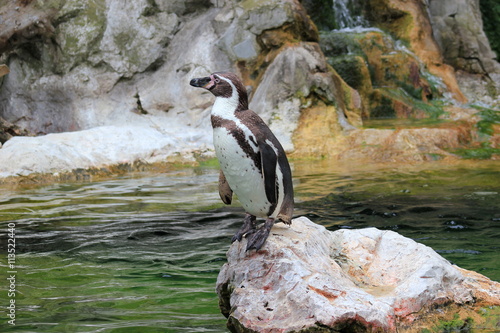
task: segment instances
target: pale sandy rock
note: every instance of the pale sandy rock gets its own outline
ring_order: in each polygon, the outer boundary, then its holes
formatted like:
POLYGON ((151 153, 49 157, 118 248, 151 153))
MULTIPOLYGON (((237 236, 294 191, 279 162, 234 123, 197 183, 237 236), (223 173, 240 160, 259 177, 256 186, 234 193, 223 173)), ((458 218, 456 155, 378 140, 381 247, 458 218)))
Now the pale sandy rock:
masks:
POLYGON ((446 313, 448 307, 466 305, 471 308, 474 303, 483 301, 500 305, 500 284, 473 272, 469 272, 452 265, 430 248, 391 231, 384 231, 372 228, 331 232, 303 217, 293 220, 291 227, 280 224, 275 225, 264 247, 258 252, 245 252, 246 240, 232 244, 227 254, 228 262, 222 268, 217 281, 217 289, 223 314, 228 317, 229 328, 234 332, 316 332, 320 329, 358 328, 359 332, 377 330, 387 332, 404 332, 408 329, 424 328, 420 321, 435 312, 446 313))
POLYGON ((336 153, 336 158, 344 160, 367 160, 385 163, 388 162, 414 162, 448 158, 449 160, 458 158, 448 150, 459 148, 462 143, 470 140, 470 126, 464 124, 464 128, 459 127, 453 128, 419 128, 394 130, 392 129, 357 129, 352 131, 344 138, 340 141, 338 149, 336 153))

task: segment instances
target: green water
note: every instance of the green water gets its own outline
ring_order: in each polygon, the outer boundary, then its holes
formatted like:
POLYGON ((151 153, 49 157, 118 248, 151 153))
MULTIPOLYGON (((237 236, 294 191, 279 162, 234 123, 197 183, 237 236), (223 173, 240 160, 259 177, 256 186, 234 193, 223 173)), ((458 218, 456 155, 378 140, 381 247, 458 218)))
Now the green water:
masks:
POLYGON ((438 127, 450 121, 441 119, 433 118, 424 118, 420 119, 410 118, 375 118, 371 119, 363 119, 363 128, 390 129, 407 128, 438 127))
MULTIPOLYGON (((226 332, 225 319, 219 312, 214 290, 218 271, 223 264, 231 237, 241 224, 242 212, 238 206, 223 207, 217 193, 218 169, 208 167, 182 170, 159 175, 143 174, 96 182, 51 185, 12 190, 2 187, 0 196, 0 332, 226 332), (7 324, 8 289, 6 257, 8 224, 15 222, 16 258, 16 326, 7 324)), ((326 162, 297 162, 293 164, 297 206, 296 215, 304 215, 332 230, 373 226, 396 231, 434 248, 443 256, 462 267, 474 270, 500 282, 500 164, 493 162, 448 166, 429 164, 418 167, 374 169, 364 166, 334 167, 326 162)))

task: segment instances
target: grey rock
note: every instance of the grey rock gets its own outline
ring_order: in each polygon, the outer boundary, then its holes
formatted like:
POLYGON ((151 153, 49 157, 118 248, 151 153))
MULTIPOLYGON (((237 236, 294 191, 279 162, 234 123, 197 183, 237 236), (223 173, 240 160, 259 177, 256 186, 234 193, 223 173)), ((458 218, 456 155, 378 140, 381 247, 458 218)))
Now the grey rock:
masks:
POLYGON ((149 66, 157 61, 163 54, 163 50, 176 31, 179 22, 176 13, 159 12, 151 16, 144 16, 144 12, 147 8, 149 1, 144 0, 140 1, 128 2, 111 1, 107 2, 106 17, 106 28, 99 45, 99 52, 91 56, 89 60, 94 65, 101 63, 109 65, 115 72, 120 74, 124 77, 130 77, 136 73, 145 71, 149 66))
MULTIPOLYGON (((358 119, 347 119, 344 115, 345 108, 344 99, 340 95, 341 88, 335 80, 334 75, 327 67, 326 60, 317 43, 304 42, 283 49, 268 67, 252 97, 249 107, 259 113, 278 137, 286 150, 290 151, 294 149, 292 138, 294 132, 297 127, 301 109, 309 106, 310 98, 313 95, 319 96, 332 105, 338 105, 338 114, 340 118, 341 127, 348 130, 359 124, 358 119)), ((358 116, 361 112, 361 104, 356 109, 358 116)), ((352 95, 359 96, 356 90, 352 90, 352 95)))
MULTIPOLYGON (((262 2, 214 1, 138 1, 131 3, 109 0, 78 1, 70 0, 62 3, 54 17, 55 29, 51 40, 34 40, 40 46, 41 58, 35 61, 27 54, 22 57, 12 53, 3 56, 8 62, 12 72, 3 78, 0 93, 0 116, 20 127, 39 135, 57 132, 70 132, 95 128, 126 128, 131 124, 166 135, 175 142, 184 142, 183 133, 189 133, 190 138, 197 137, 200 147, 188 145, 195 151, 211 141, 209 110, 213 103, 211 94, 203 94, 189 86, 190 78, 224 70, 237 71, 236 62, 255 60, 262 51, 257 40, 258 34, 296 20, 294 9, 299 3, 287 0, 275 0, 262 2)), ((104 165, 105 161, 93 157, 67 159, 58 155, 66 152, 51 145, 55 159, 63 158, 65 163, 44 163, 48 155, 41 153, 38 163, 27 166, 11 155, 7 158, 15 160, 23 174, 31 172, 54 172, 54 167, 75 168, 104 165), (93 161, 86 164, 83 160, 93 161)), ((31 138, 18 138, 4 147, 4 157, 15 152, 22 156, 36 152, 42 140, 51 140, 53 136, 47 135, 36 140, 31 138)), ((298 115, 301 107, 295 101, 287 106, 286 111, 298 115)), ((71 145, 75 155, 88 156, 80 144, 71 145)), ((9 175, 15 172, 14 163, 2 174, 9 175)), ((97 155, 102 153, 99 143, 94 143, 97 155)), ((63 134, 69 138, 80 140, 78 135, 63 134)), ((308 69, 301 65, 297 70, 308 69)), ((139 156, 131 153, 130 158, 139 156)), ((95 132, 83 132, 89 135, 95 132)))
POLYGON ((21 127, 38 134, 86 129, 97 126, 152 122, 158 126, 168 128, 172 121, 190 127, 199 127, 205 134, 210 97, 193 90, 187 83, 194 76, 224 70, 236 70, 235 61, 253 61, 262 51, 257 41, 258 34, 267 29, 278 27, 294 20, 293 1, 279 0, 257 2, 221 1, 152 1, 144 0, 127 3, 110 0, 93 0, 81 1, 69 0, 61 3, 53 20, 55 29, 51 40, 33 40, 41 57, 34 61, 28 53, 20 57, 13 53, 5 55, 12 72, 3 80, 0 91, 0 116, 21 127), (140 116, 147 113, 149 119, 140 116))
POLYGON ((483 30, 483 26, 479 4, 479 0, 429 0, 429 10, 434 36, 442 51, 445 61, 457 69, 461 69, 471 73, 479 74, 494 73, 500 73, 500 65, 496 60, 496 55, 491 49, 489 42, 483 30))

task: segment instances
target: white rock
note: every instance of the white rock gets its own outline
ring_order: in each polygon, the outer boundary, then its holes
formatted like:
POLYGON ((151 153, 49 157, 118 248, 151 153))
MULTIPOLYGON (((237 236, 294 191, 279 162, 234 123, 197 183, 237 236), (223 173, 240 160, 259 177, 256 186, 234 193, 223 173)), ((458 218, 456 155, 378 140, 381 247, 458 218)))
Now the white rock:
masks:
POLYGON ((138 161, 153 163, 167 160, 169 156, 186 154, 185 159, 189 159, 189 154, 193 151, 207 146, 206 136, 201 136, 196 132, 173 127, 170 132, 163 132, 155 128, 143 126, 102 126, 83 131, 59 133, 36 137, 14 137, 5 143, 0 152, 0 161, 9 161, 0 165, 0 178, 19 175, 27 175, 31 173, 53 173, 81 168, 95 168, 124 163, 132 163, 138 161))
POLYGON ((288 332, 325 327, 340 329, 348 325, 356 325, 368 331, 372 329, 390 332, 417 325, 419 317, 444 304, 469 305, 476 301, 486 300, 495 304, 500 304, 500 284, 475 273, 466 271, 452 265, 430 248, 391 231, 383 231, 373 228, 354 230, 327 231, 324 227, 313 223, 303 216, 294 220, 290 228, 281 224, 274 226, 266 243, 261 251, 246 253, 246 240, 233 243, 227 254, 228 262, 223 267, 218 277, 217 286, 222 313, 229 317, 228 325, 238 332, 288 332))

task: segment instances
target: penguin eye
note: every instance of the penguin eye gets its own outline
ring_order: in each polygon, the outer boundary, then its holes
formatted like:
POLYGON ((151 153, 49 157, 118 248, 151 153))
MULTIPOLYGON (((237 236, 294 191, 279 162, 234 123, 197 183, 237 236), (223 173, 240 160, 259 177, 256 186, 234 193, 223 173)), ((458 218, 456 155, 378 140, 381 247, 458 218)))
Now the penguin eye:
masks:
POLYGON ((214 81, 216 82, 214 83, 219 83, 220 81, 220 80, 217 76, 214 81))

